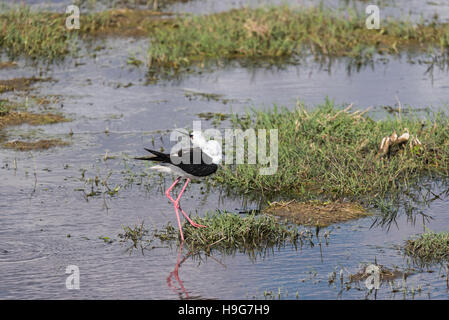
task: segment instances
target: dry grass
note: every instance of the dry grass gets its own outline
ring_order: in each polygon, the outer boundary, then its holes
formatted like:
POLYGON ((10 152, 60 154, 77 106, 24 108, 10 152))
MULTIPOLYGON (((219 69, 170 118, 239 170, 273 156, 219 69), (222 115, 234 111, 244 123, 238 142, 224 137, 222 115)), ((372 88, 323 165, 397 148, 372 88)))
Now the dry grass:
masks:
POLYGON ((15 62, 11 61, 2 61, 4 62, 0 62, 0 70, 2 69, 15 68, 19 65, 15 62))

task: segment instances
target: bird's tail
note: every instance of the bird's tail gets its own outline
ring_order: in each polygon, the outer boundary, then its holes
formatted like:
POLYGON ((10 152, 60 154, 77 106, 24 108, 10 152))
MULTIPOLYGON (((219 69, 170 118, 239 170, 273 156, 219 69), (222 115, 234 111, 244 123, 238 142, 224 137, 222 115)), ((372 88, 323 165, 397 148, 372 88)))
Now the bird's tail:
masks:
POLYGON ((170 162, 170 155, 168 154, 145 148, 143 148, 147 151, 151 153, 152 154, 148 156, 138 157, 133 158, 136 160, 145 160, 161 162, 170 162))

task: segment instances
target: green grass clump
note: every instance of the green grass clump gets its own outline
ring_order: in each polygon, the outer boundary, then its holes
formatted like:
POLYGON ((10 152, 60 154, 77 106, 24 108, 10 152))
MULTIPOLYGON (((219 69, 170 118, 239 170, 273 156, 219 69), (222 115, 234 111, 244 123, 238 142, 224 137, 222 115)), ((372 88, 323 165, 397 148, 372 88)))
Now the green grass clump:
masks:
MULTIPOLYGON (((70 44, 76 40, 77 31, 73 31, 67 30, 65 22, 66 16, 58 13, 42 12, 37 12, 31 11, 28 7, 12 8, 0 15, 0 48, 8 53, 9 57, 25 56, 31 58, 36 58, 43 57, 51 60, 63 57, 70 52, 70 44)), ((81 25, 85 25, 83 29, 95 27, 98 28, 102 19, 92 18, 92 15, 85 19, 81 25)))
MULTIPOLYGON (((186 245, 193 251, 202 251, 209 252, 212 250, 218 250, 227 253, 234 252, 238 250, 249 253, 254 253, 263 251, 270 248, 279 247, 289 244, 296 246, 300 242, 311 235, 300 234, 298 229, 269 215, 253 215, 243 216, 227 212, 217 212, 212 214, 208 213, 203 217, 198 216, 192 217, 192 220, 208 227, 202 228, 196 228, 190 225, 188 222, 183 225, 183 231, 186 245)), ((159 234, 165 235, 163 240, 173 240, 178 238, 178 230, 169 225, 165 231, 157 233, 156 236, 159 234), (172 236, 167 236, 168 231, 172 236)))
POLYGON ((406 241, 404 249, 406 254, 419 261, 425 264, 449 261, 449 232, 433 233, 435 232, 426 232, 420 236, 416 239, 406 241))
POLYGON ((383 198, 388 195, 400 192, 405 186, 409 187, 417 177, 424 175, 432 177, 448 175, 449 165, 449 118, 442 112, 433 115, 432 119, 422 120, 412 115, 405 117, 392 117, 382 120, 376 121, 358 111, 354 113, 335 107, 333 102, 328 100, 309 113, 299 105, 293 112, 285 108, 268 111, 254 110, 252 115, 248 114, 242 119, 235 115, 233 121, 235 128, 245 130, 249 128, 258 129, 278 129, 278 168, 274 175, 260 175, 259 169, 268 165, 252 164, 225 165, 215 176, 215 182, 235 191, 243 193, 251 193, 255 192, 266 195, 288 195, 296 198, 309 199, 323 197, 329 199, 340 199, 347 197, 354 200, 365 199, 372 201, 377 197, 383 198), (399 135, 408 130, 411 136, 417 137, 421 142, 422 146, 412 146, 408 144, 397 152, 388 157, 379 156, 378 151, 383 137, 390 136, 394 131, 399 135))
POLYGON ((138 36, 147 35, 151 26, 162 13, 148 10, 138 10, 116 9, 86 14, 80 14, 80 29, 67 30, 66 25, 66 20, 69 15, 52 12, 31 11, 26 5, 9 9, 0 14, 0 49, 12 57, 22 56, 34 59, 44 59, 51 61, 64 58, 68 54, 75 53, 80 44, 76 42, 80 39, 88 39, 94 37, 110 35, 121 36, 138 36))
POLYGON ((207 15, 180 18, 156 28, 151 36, 151 45, 149 49, 149 57, 153 66, 173 68, 175 69, 197 63, 201 65, 207 60, 228 60, 238 58, 265 58, 279 62, 281 58, 293 58, 305 51, 314 55, 339 56, 346 56, 358 59, 371 58, 374 53, 396 53, 400 50, 414 48, 425 52, 431 46, 445 51, 449 45, 449 25, 444 23, 421 24, 415 25, 409 21, 386 20, 382 22, 382 30, 368 30, 365 25, 366 16, 351 10, 340 12, 322 7, 294 9, 283 6, 277 7, 252 9, 246 8, 230 10, 226 12, 207 15))

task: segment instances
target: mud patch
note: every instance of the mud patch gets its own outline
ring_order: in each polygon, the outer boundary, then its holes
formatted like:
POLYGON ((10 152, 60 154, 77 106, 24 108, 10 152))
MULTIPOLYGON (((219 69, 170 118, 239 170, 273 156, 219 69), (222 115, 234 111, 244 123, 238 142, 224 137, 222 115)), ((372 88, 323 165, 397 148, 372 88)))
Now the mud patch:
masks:
POLYGON ((85 30, 89 35, 98 36, 129 36, 133 37, 148 36, 152 27, 161 23, 164 23, 163 19, 171 15, 170 13, 157 11, 147 10, 123 9, 114 9, 106 12, 100 27, 85 30))
POLYGON ((324 227, 336 223, 344 222, 350 220, 368 216, 370 213, 357 203, 345 202, 328 202, 316 201, 300 202, 293 200, 288 202, 273 202, 264 211, 267 213, 282 217, 294 223, 302 225, 317 226, 324 227))
POLYGON ((35 83, 37 82, 41 82, 52 81, 52 79, 50 78, 42 78, 34 77, 28 78, 20 77, 22 78, 17 78, 5 80, 0 80, 0 93, 2 93, 10 91, 27 91, 31 90, 31 86, 35 83))
POLYGON ((398 270, 391 270, 382 265, 374 264, 375 265, 363 266, 360 271, 355 274, 349 275, 349 282, 351 283, 356 282, 365 281, 373 274, 371 270, 374 268, 379 271, 379 278, 380 282, 388 282, 392 281, 396 279, 406 279, 412 272, 406 272, 398 270))
POLYGON ((0 62, 0 70, 2 69, 15 68, 19 65, 15 62, 11 61, 3 61, 5 62, 0 62))
POLYGON ((21 141, 17 140, 8 142, 3 144, 4 148, 17 150, 18 151, 42 150, 47 150, 47 149, 59 146, 66 146, 71 144, 67 142, 59 139, 47 139, 49 140, 27 141, 21 141))
POLYGON ((41 114, 25 112, 20 112, 10 111, 0 115, 0 130, 7 126, 18 125, 25 123, 31 125, 39 125, 52 124, 71 121, 72 120, 63 116, 63 115, 51 113, 45 113, 41 114))

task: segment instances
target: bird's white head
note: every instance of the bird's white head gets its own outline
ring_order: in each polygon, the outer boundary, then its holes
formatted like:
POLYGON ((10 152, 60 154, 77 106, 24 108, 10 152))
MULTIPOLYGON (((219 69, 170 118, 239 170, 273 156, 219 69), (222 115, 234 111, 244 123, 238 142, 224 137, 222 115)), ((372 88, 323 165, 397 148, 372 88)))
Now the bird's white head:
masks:
POLYGON ((196 147, 201 148, 202 151, 212 158, 212 163, 217 164, 221 163, 222 155, 222 150, 221 146, 219 142, 215 140, 206 140, 201 131, 194 131, 188 136, 190 136, 193 146, 196 147))
POLYGON ((189 134, 191 141, 194 147, 197 147, 203 149, 206 147, 207 142, 203 135, 201 131, 193 131, 193 132, 189 134))

